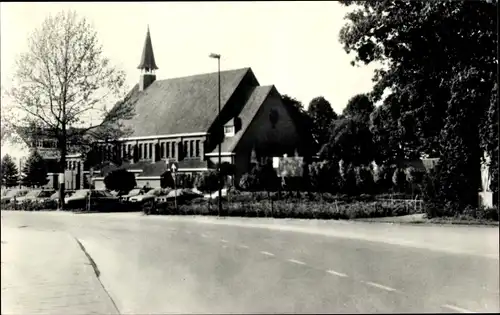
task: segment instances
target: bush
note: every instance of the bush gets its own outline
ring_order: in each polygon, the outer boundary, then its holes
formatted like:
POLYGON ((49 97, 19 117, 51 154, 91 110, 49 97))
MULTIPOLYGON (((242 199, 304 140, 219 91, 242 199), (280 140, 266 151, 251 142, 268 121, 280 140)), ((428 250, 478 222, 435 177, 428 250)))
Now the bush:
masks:
POLYGON ((19 204, 15 203, 10 203, 2 202, 1 207, 2 210, 6 210, 27 211, 31 211, 52 210, 56 210, 58 205, 56 201, 54 200, 48 200, 41 202, 34 202, 30 200, 23 202, 19 204))
POLYGON ((137 186, 136 182, 135 175, 132 173, 124 169, 119 169, 109 173, 104 179, 104 183, 106 187, 106 189, 119 192, 119 194, 125 194, 137 186))
MULTIPOLYGON (((280 200, 273 201, 272 206, 269 200, 264 199, 249 201, 245 201, 242 194, 237 197, 238 201, 227 202, 225 198, 222 199, 223 209, 222 215, 228 216, 251 217, 297 218, 306 219, 344 219, 367 218, 393 216, 405 215, 410 213, 409 208, 403 204, 393 204, 385 202, 375 201, 345 203, 341 201, 337 201, 330 203, 310 201, 296 202, 292 202, 280 200)), ((211 202, 205 199, 199 198, 178 206, 178 211, 171 207, 162 211, 163 214, 192 215, 218 215, 217 200, 211 202)))
POLYGON ((214 191, 216 191, 220 188, 222 188, 222 184, 219 175, 219 173, 215 171, 207 171, 209 172, 204 172, 199 176, 197 178, 195 184, 195 185, 199 191, 206 193, 210 193, 214 191))

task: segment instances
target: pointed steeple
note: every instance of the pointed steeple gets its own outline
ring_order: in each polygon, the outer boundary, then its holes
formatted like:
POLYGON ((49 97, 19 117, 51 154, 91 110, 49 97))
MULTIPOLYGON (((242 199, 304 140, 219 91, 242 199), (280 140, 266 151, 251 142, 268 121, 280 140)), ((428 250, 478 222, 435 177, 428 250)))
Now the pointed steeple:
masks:
POLYGON ((148 27, 145 41, 142 54, 141 60, 138 69, 145 70, 146 73, 151 73, 153 70, 157 70, 158 68, 155 62, 151 38, 149 28, 149 24, 148 27))

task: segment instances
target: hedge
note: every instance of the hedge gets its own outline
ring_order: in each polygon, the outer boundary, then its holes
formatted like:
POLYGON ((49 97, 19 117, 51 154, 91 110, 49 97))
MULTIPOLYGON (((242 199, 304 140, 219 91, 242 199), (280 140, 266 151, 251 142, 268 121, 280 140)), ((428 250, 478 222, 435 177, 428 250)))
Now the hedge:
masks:
MULTIPOLYGON (((263 217, 286 218, 315 219, 345 219, 366 218, 396 216, 406 215, 412 213, 412 209, 402 204, 391 204, 383 201, 353 202, 338 201, 334 202, 322 202, 305 200, 300 202, 293 202, 281 200, 276 200, 272 202, 263 199, 251 201, 235 201, 232 197, 230 202, 225 198, 223 198, 222 205, 223 210, 220 214, 224 216, 245 217, 263 217)), ((178 208, 170 207, 166 208, 160 210, 160 214, 175 215, 218 215, 217 198, 209 203, 206 199, 198 198, 184 204, 178 205, 178 208)))
POLYGON ((41 202, 34 202, 30 200, 22 202, 20 204, 9 202, 10 203, 4 202, 1 203, 1 209, 3 210, 26 211, 31 211, 52 210, 56 210, 58 206, 57 201, 53 200, 48 200, 41 202))

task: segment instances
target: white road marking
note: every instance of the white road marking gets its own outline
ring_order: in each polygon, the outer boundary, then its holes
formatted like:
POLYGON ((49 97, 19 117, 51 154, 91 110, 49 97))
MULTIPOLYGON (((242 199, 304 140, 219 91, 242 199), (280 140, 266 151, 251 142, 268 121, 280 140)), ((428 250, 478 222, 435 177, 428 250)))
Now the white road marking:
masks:
POLYGON ((209 238, 209 236, 205 234, 201 234, 202 237, 205 238, 209 238))
POLYGON ((306 265, 307 264, 303 262, 298 260, 292 259, 288 259, 289 262, 302 265, 306 265))
POLYGON ((260 251, 261 254, 269 256, 276 256, 274 254, 266 251, 260 251))
POLYGON ((392 292, 395 291, 396 291, 396 289, 379 284, 378 283, 370 282, 363 281, 365 284, 381 289, 392 292))
POLYGON ((468 310, 455 306, 447 304, 443 305, 442 306, 442 307, 447 308, 456 312, 465 313, 473 313, 472 311, 468 310))
POLYGON ((341 277, 348 277, 347 275, 339 272, 337 272, 333 270, 327 270, 326 272, 333 275, 341 277))
POLYGON ((247 245, 239 244, 238 247, 248 249, 249 247, 247 245))
POLYGON ((221 239, 221 242, 225 243, 229 243, 227 240, 223 239, 221 239))

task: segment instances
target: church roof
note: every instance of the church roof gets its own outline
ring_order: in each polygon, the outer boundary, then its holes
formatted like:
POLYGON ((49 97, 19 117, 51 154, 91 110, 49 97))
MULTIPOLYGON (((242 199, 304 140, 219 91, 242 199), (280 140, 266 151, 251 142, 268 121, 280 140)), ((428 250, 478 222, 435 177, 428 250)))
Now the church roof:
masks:
MULTIPOLYGON (((208 132, 218 115, 218 72, 155 81, 143 91, 139 91, 139 85, 135 86, 129 94, 128 102, 134 102, 135 114, 132 119, 123 121, 123 126, 132 128, 133 132, 130 136, 135 137, 200 132, 208 132)), ((250 68, 243 68, 234 70, 221 71, 221 111, 246 76, 254 76, 250 68)))
POLYGON ((148 28, 142 54, 140 62, 138 69, 144 69, 148 72, 151 70, 157 70, 158 68, 155 62, 151 38, 150 34, 149 27, 148 28))
MULTIPOLYGON (((241 123, 242 129, 236 132, 234 136, 225 138, 221 145, 221 152, 232 152, 247 129, 256 115, 261 105, 268 97, 272 90, 275 90, 274 86, 259 86, 254 88, 244 107, 238 115, 238 118, 241 119, 241 123)), ((218 152, 218 146, 212 151, 213 152, 218 152)))

